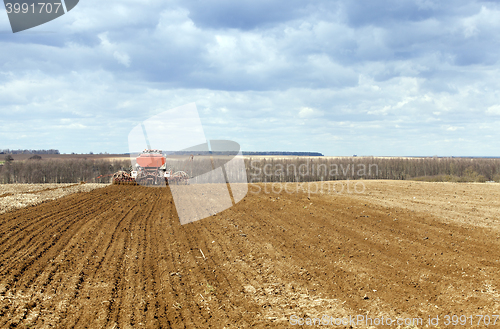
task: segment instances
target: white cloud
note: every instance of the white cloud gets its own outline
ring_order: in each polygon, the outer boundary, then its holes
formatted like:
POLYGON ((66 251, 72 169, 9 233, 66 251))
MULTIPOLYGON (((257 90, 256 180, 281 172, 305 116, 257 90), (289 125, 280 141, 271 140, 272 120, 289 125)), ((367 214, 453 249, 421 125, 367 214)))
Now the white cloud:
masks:
POLYGON ((463 19, 463 24, 464 34, 465 38, 476 37, 482 32, 490 33, 496 30, 500 27, 500 10, 491 9, 483 5, 478 13, 463 19))
POLYGON ((111 0, 96 6, 90 2, 82 2, 71 12, 39 29, 58 31, 51 34, 5 34, 0 43, 0 113, 2 117, 1 141, 8 148, 57 147, 64 151, 126 152, 124 141, 129 129, 144 119, 168 109, 192 102, 197 103, 209 137, 237 140, 245 150, 312 150, 332 154, 413 154, 490 155, 500 141, 497 117, 500 113, 500 91, 497 32, 500 24, 499 6, 492 3, 461 2, 452 4, 427 0, 394 4, 374 1, 366 8, 359 8, 346 1, 316 1, 305 6, 295 1, 277 1, 272 6, 287 6, 279 17, 265 11, 269 4, 263 1, 248 1, 230 17, 223 10, 232 8, 230 2, 207 0, 200 8, 191 0, 166 2, 155 0, 143 2, 111 0), (455 143, 448 137, 458 131, 467 143, 455 143))
POLYGON ((304 107, 299 112, 299 117, 304 118, 310 117, 314 115, 315 113, 315 112, 312 108, 304 107))
POLYGON ((495 105, 488 107, 488 108, 486 112, 487 114, 492 115, 500 115, 500 105, 495 105))
POLYGON ((455 131, 464 129, 463 127, 451 126, 443 126, 443 128, 447 131, 455 131))
POLYGON ((101 42, 101 46, 104 50, 107 54, 108 53, 112 54, 115 59, 121 64, 127 67, 129 67, 131 62, 130 57, 127 53, 117 50, 118 46, 117 45, 110 42, 108 38, 108 32, 106 32, 98 35, 98 39, 99 38, 101 42))

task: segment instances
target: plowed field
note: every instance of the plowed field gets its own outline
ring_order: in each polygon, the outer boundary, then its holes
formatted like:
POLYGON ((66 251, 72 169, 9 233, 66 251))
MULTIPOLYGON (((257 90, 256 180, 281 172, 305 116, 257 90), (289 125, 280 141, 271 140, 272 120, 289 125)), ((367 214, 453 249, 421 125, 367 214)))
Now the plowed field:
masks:
MULTIPOLYGON (((440 317, 439 327, 444 329, 444 315, 492 315, 500 313, 500 185, 393 182, 367 182, 364 193, 280 193, 255 193, 255 188, 237 205, 215 216, 181 226, 168 188, 149 188, 138 186, 110 186, 85 193, 74 194, 36 206, 0 214, 0 328, 202 328, 289 327, 290 316, 319 318, 325 315, 336 318, 348 316, 422 318, 425 325, 429 316, 440 317)), ((474 317, 474 324, 466 327, 479 327, 474 317)), ((355 327, 367 327, 364 322, 355 327)))

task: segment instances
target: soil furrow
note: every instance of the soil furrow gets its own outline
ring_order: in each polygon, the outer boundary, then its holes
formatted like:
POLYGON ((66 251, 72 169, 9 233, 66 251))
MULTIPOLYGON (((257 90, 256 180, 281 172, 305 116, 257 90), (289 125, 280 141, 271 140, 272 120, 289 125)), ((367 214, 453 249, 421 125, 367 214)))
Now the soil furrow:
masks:
MULTIPOLYGON (((401 182, 400 185, 368 182, 376 193, 363 195, 329 193, 249 194, 235 206, 211 217, 185 225, 180 224, 169 188, 150 188, 138 186, 113 186, 78 194, 0 215, 0 327, 78 328, 206 328, 289 327, 289 319, 293 314, 302 317, 365 315, 392 317, 403 316, 428 318, 437 315, 499 314, 500 310, 500 222, 495 218, 477 222, 452 220, 461 205, 448 203, 462 188, 401 182), (420 198, 409 206, 395 199, 387 200, 386 195, 395 198, 398 185, 406 193, 411 185, 411 194, 420 198), (429 187, 447 190, 426 202, 424 189, 429 187), (439 203, 452 210, 448 213, 438 210, 439 203), (375 188, 378 184, 388 189, 385 195, 375 188)), ((467 192, 477 200, 500 197, 483 194, 479 184, 467 192)), ((500 212, 477 201, 487 216, 500 212)), ((476 208, 462 198, 459 202, 470 211, 476 208)), ((196 209, 197 200, 193 198, 187 206, 196 209)))

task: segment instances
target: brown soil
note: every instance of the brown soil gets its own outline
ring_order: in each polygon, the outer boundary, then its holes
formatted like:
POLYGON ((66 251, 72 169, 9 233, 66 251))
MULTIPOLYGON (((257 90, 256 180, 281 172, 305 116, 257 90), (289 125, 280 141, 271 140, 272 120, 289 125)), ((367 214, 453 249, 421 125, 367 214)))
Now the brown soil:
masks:
POLYGON ((103 188, 109 184, 101 184, 91 183, 89 184, 0 184, 0 214, 9 211, 39 204, 48 200, 52 200, 66 196, 73 193, 89 192, 90 191, 97 188, 103 188))
POLYGON ((209 218, 181 226, 168 188, 114 185, 84 193, 74 194, 36 206, 0 214, 0 327, 75 328, 196 328, 289 327, 288 317, 354 316, 361 314, 377 317, 427 317, 439 315, 442 323, 444 315, 500 314, 500 230, 499 185, 398 182, 366 182, 366 191, 361 194, 342 192, 277 194, 255 193, 255 188, 236 206, 209 218))

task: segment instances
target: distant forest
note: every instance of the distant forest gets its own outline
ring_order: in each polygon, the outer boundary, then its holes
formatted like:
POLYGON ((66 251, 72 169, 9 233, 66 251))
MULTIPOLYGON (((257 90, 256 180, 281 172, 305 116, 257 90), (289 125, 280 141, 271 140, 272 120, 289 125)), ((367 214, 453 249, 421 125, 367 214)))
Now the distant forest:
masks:
MULTIPOLYGON (((493 181, 500 182, 500 159, 474 158, 393 158, 359 157, 328 158, 324 157, 297 157, 284 158, 274 157, 248 157, 244 159, 246 170, 246 175, 249 182, 303 182, 357 179, 423 180, 428 181, 463 182, 480 182, 493 181)), ((93 182, 106 183, 110 182, 111 176, 114 172, 131 168, 130 159, 117 160, 95 159, 45 159, 39 155, 33 155, 27 160, 13 160, 9 153, 0 158, 0 183, 64 183, 93 182)), ((179 159, 169 163, 177 170, 189 171, 192 166, 203 159, 194 157, 194 164, 188 159, 179 159)), ((230 174, 239 176, 242 172, 234 173, 230 169, 230 174)))
POLYGON ((297 182, 368 179, 413 180, 441 182, 480 182, 493 181, 500 182, 500 158, 440 158, 436 157, 420 158, 402 158, 354 157, 330 158, 326 157, 310 158, 270 158, 249 158, 245 159, 248 181, 259 182, 297 182))
POLYGON ((29 149, 22 150, 20 149, 16 150, 2 149, 4 150, 0 150, 0 154, 60 154, 59 150, 54 149, 44 150, 27 150, 29 149))
MULTIPOLYGON (((291 152, 281 151, 259 152, 251 152, 243 151, 242 154, 249 156, 323 156, 323 154, 318 152, 291 152)), ((0 151, 0 155, 5 154, 41 154, 39 155, 48 154, 60 154, 59 150, 54 149, 44 150, 17 149, 17 150, 4 149, 0 151)), ((185 152, 181 151, 175 152, 165 151, 162 153, 167 154, 190 155, 190 154, 201 155, 227 155, 236 154, 236 152, 217 152, 209 151, 205 152, 201 151, 197 151, 185 152)), ((93 152, 89 152, 89 154, 94 154, 93 152)))
MULTIPOLYGON (((320 156, 318 157, 325 156, 321 153, 317 152, 292 152, 280 151, 258 152, 254 152, 242 151, 242 155, 247 156, 309 156, 313 157, 320 156)), ((239 152, 235 151, 223 151, 225 152, 217 151, 175 151, 177 152, 169 151, 162 152, 166 155, 209 155, 235 155, 239 152)))
POLYGON ((23 161, 17 161, 9 159, 10 155, 6 155, 4 159, 0 159, 5 163, 0 164, 0 183, 77 183, 82 182, 109 183, 111 179, 112 174, 120 170, 126 170, 130 168, 130 160, 122 160, 108 161, 110 160, 78 159, 65 160, 59 159, 45 159, 38 155, 33 155, 30 159, 23 161))
POLYGON ((252 156, 323 156, 323 154, 318 152, 282 152, 278 151, 266 152, 251 152, 243 151, 242 153, 243 155, 252 156))

